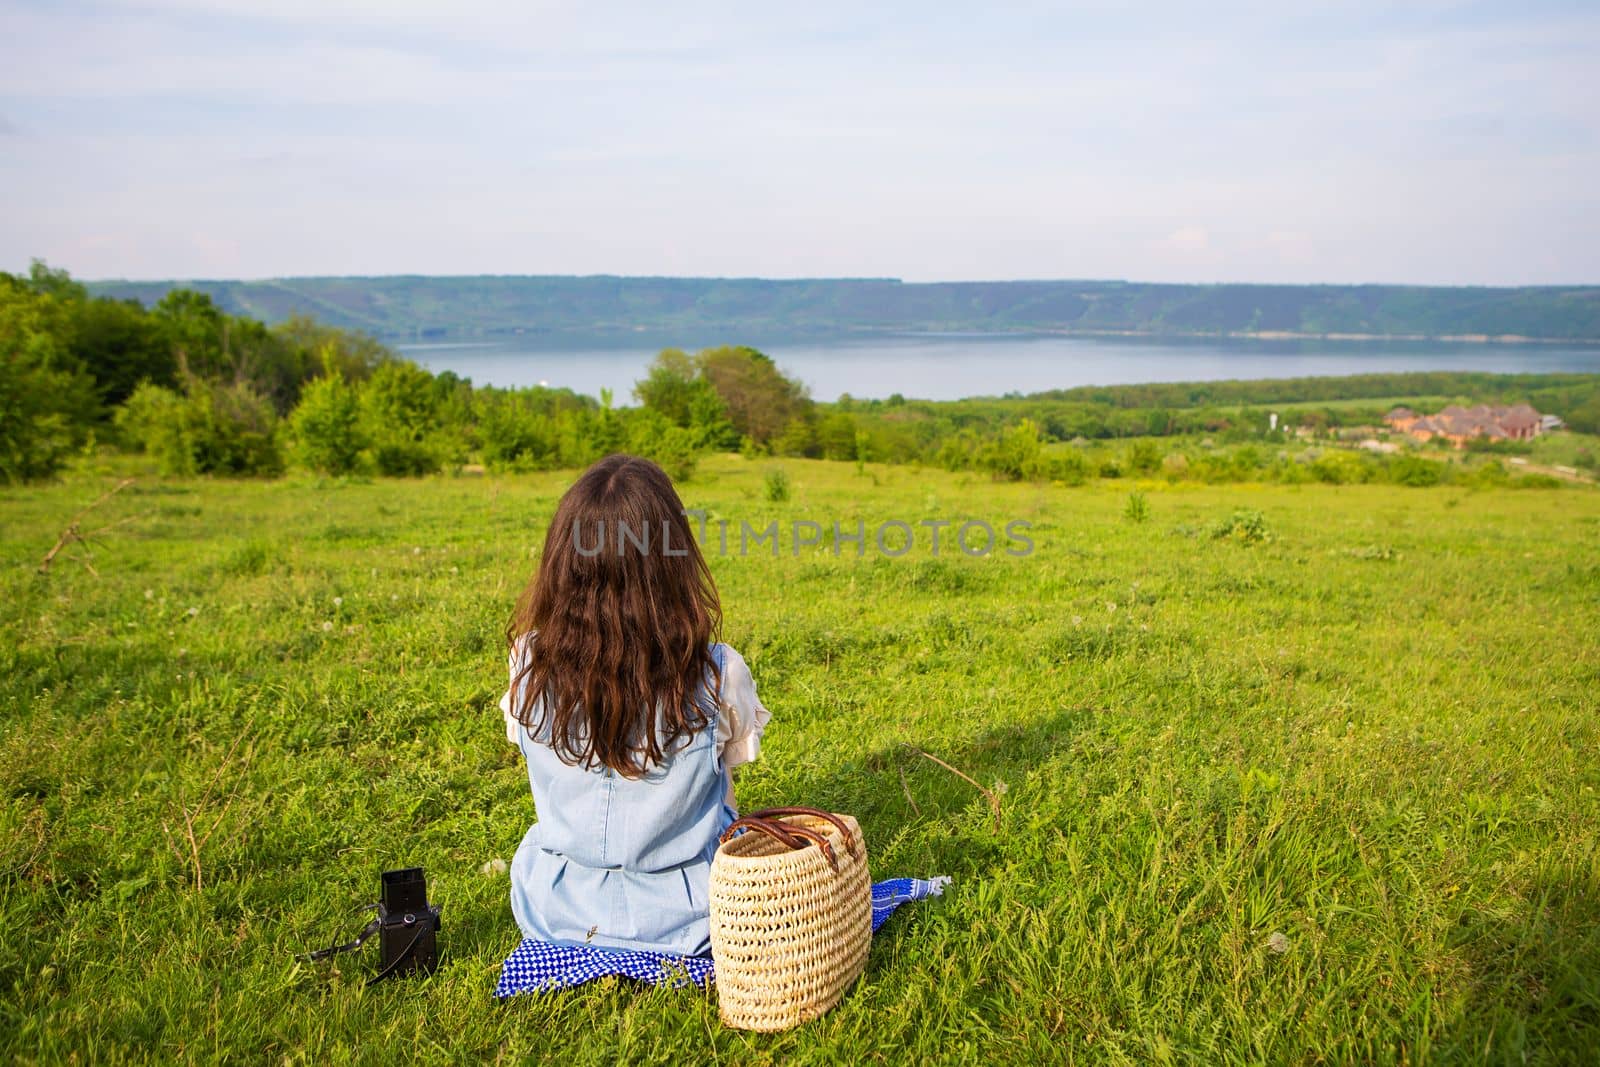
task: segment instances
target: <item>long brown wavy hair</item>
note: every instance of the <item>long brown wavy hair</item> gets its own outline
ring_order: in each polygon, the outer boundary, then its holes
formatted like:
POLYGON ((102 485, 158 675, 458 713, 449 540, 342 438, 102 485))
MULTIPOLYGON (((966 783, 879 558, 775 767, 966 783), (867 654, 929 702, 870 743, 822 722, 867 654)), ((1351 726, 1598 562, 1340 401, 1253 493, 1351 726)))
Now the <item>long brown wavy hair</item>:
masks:
POLYGON ((709 711, 696 699, 704 682, 715 700, 722 682, 709 646, 720 634, 721 610, 715 584, 671 481, 658 464, 620 453, 596 462, 563 494, 549 527, 538 569, 519 599, 506 635, 515 656, 520 641, 527 649, 511 685, 513 713, 532 735, 548 742, 564 762, 589 768, 604 766, 629 777, 642 776, 681 740, 709 725, 709 711))

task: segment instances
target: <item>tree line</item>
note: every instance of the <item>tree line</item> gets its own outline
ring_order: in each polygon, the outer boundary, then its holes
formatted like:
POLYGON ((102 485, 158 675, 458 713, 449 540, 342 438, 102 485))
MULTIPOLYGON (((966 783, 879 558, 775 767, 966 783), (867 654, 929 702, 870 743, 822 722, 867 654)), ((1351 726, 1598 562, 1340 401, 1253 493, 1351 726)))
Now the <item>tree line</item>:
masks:
POLYGON ((689 476, 699 455, 715 450, 814 452, 808 430, 816 409, 802 384, 783 375, 769 357, 751 348, 730 346, 689 353, 663 351, 635 390, 636 406, 617 406, 608 391, 593 399, 566 389, 481 387, 448 372, 433 375, 368 336, 297 317, 275 326, 223 311, 206 293, 174 288, 148 308, 137 301, 94 296, 66 273, 36 261, 26 275, 0 274, 0 480, 18 482, 49 478, 75 452, 107 446, 148 453, 166 474, 276 475, 292 465, 327 474, 421 475, 480 461, 489 469, 517 471, 577 467, 624 449, 656 459, 679 477, 689 476))
MULTIPOLYGON (((764 353, 746 346, 662 350, 635 386, 631 406, 562 389, 480 387, 449 372, 432 374, 364 334, 298 317, 273 326, 225 311, 201 291, 171 289, 152 305, 95 295, 65 273, 35 261, 27 275, 0 274, 0 481, 19 482, 51 477, 72 454, 106 446, 145 453, 167 474, 276 475, 292 465, 325 474, 423 475, 479 462, 489 469, 517 471, 579 467, 618 449, 650 456, 681 478, 708 452, 806 456, 857 462, 918 463, 1011 479, 1076 480, 1158 472, 1185 477, 1260 477, 1272 464, 1232 459, 1153 439, 1207 437, 1231 446, 1285 443, 1284 427, 1326 430, 1378 422, 1388 401, 1397 396, 1457 396, 1502 402, 1526 401, 1563 415, 1575 429, 1600 432, 1600 376, 1431 372, 1328 378, 1097 387, 956 401, 856 400, 818 403, 764 353), (1272 430, 1270 408, 1295 403, 1272 430)), ((1322 480, 1354 477, 1324 465, 1322 480)))

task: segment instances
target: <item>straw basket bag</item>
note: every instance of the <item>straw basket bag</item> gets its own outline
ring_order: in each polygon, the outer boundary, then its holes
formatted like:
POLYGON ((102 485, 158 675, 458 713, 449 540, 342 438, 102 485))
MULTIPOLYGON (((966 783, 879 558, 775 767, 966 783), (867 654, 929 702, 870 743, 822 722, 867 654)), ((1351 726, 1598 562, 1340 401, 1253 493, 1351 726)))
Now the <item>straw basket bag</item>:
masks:
POLYGON ((760 1031, 781 1031, 822 1015, 839 1001, 845 989, 863 971, 871 939, 871 894, 865 845, 856 819, 807 808, 777 808, 758 811, 735 821, 724 833, 710 869, 710 935, 721 1021, 729 1027, 760 1031))

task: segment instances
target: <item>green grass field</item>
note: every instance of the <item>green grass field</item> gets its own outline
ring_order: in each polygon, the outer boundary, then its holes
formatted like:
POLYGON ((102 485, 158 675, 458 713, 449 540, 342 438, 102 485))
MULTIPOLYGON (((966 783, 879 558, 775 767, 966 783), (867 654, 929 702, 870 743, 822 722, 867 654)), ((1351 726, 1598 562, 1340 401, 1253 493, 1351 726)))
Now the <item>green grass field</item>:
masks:
POLYGON ((491 998, 499 961, 517 942, 504 876, 483 866, 510 856, 533 815, 526 777, 494 705, 506 681, 502 629, 567 475, 359 483, 162 481, 145 477, 84 519, 85 528, 137 516, 103 535, 85 567, 80 546, 35 569, 73 513, 112 483, 100 473, 0 497, 0 1056, 21 1062, 209 1061, 364 1062, 555 1059, 571 1062, 1592 1062, 1600 1033, 1600 492, 1146 484, 1147 521, 1124 517, 1132 481, 1065 490, 904 468, 787 461, 791 499, 765 500, 766 462, 719 457, 680 489, 688 504, 737 521, 1029 520, 1034 554, 972 558, 921 543, 901 559, 803 554, 713 558, 732 643, 747 655, 774 722, 738 790, 744 806, 807 803, 857 814, 867 833, 874 876, 952 874, 945 897, 903 908, 876 939, 865 977, 831 1015, 783 1035, 722 1031, 712 995, 609 983, 498 1005, 491 998), (333 964, 297 964, 293 954, 352 934, 384 868, 422 863, 444 912, 444 964, 432 979, 362 988, 377 950, 333 964), (1209 533, 1238 509, 1260 511, 1271 538, 1252 543, 1209 533), (983 795, 915 750, 956 765, 1000 796, 999 825, 983 795))

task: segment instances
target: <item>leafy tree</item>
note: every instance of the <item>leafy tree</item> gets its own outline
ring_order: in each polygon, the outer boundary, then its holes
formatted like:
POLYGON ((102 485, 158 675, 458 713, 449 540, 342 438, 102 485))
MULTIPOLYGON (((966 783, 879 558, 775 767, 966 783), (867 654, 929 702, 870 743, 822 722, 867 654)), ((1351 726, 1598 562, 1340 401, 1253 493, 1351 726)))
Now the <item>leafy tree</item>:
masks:
POLYGON ((739 433, 730 419, 723 401, 707 381, 702 380, 692 400, 688 427, 692 432, 698 447, 721 451, 728 451, 738 447, 739 433))
POLYGON ((148 381, 163 385, 174 385, 177 379, 177 363, 157 321, 135 302, 103 299, 84 300, 75 306, 69 346, 77 361, 94 377, 101 398, 106 405, 115 406, 126 400, 141 382, 148 381))
POLYGON ((769 445, 795 418, 809 413, 813 405, 801 383, 782 375, 771 358, 753 348, 728 346, 705 351, 696 356, 701 372, 723 402, 734 430, 761 446, 769 445))
POLYGON ((0 481, 19 482, 45 478, 54 473, 79 436, 76 412, 86 397, 92 397, 93 386, 86 375, 63 366, 61 357, 47 336, 13 336, 0 324, 0 481))
POLYGON ((296 459, 313 470, 330 475, 347 474, 357 469, 366 441, 362 431, 360 403, 356 390, 337 374, 316 379, 303 389, 299 403, 289 418, 296 459))
POLYGON ((1597 389, 1583 402, 1569 409, 1564 417, 1567 424, 1573 430, 1586 433, 1600 434, 1600 389, 1597 389))
POLYGON ((823 458, 837 460, 850 460, 855 458, 857 429, 855 420, 849 415, 838 411, 824 415, 818 422, 816 432, 817 443, 823 458))
POLYGON ((208 295, 192 290, 176 289, 167 293, 156 305, 153 312, 181 374, 191 374, 203 377, 218 377, 226 370, 224 358, 224 316, 208 295))
POLYGON ((652 362, 644 379, 636 383, 633 391, 635 399, 648 408, 657 412, 677 426, 686 427, 690 425, 695 397, 703 391, 698 368, 694 359, 680 349, 669 348, 661 351, 652 362))
POLYGON ((564 389, 558 390, 540 387, 512 390, 489 388, 474 391, 473 400, 484 463, 492 469, 535 470, 583 466, 603 455, 595 441, 596 406, 593 400, 564 389))
POLYGON ((384 364, 395 360, 395 353, 368 334, 328 326, 306 316, 295 315, 271 328, 274 336, 290 349, 298 353, 307 371, 307 378, 319 373, 337 373, 348 381, 364 381, 384 364))
POLYGON ((431 374, 411 362, 395 360, 381 364, 360 388, 360 437, 370 443, 374 464, 380 473, 388 475, 420 475, 437 471, 453 451, 445 437, 441 418, 443 397, 431 374))
POLYGON ((772 443, 773 452, 781 455, 800 456, 814 456, 820 453, 814 418, 807 418, 808 411, 791 419, 780 434, 772 443))
POLYGON ((31 261, 27 281, 28 287, 36 294, 53 297, 65 301, 83 301, 87 299, 87 290, 82 284, 72 280, 69 273, 63 269, 52 269, 42 259, 35 259, 31 261))
POLYGON ((635 384, 634 397, 647 408, 659 413, 675 425, 690 430, 697 448, 730 450, 738 446, 739 432, 730 420, 725 403, 703 371, 702 358, 690 356, 678 349, 667 349, 660 352, 649 368, 646 378, 635 384))
POLYGON ((33 286, 9 275, 0 275, 0 481, 19 482, 50 477, 96 417, 99 409, 94 382, 63 343, 64 306, 58 288, 33 286))
POLYGON ((319 365, 326 365, 327 359, 314 359, 313 354, 292 347, 261 322, 249 318, 226 316, 223 320, 223 365, 216 378, 240 384, 249 384, 257 392, 271 401, 277 411, 286 413, 296 405, 303 382, 315 375, 319 365))

